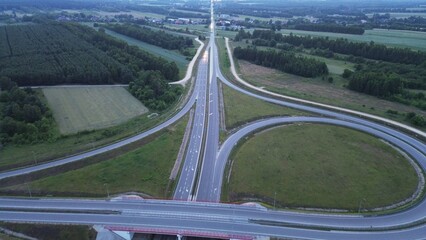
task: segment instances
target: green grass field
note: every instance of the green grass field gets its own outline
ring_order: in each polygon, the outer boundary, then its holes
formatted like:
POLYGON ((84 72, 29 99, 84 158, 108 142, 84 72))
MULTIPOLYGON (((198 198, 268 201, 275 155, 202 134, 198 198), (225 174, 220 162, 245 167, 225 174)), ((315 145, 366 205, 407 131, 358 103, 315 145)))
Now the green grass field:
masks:
MULTIPOLYGON (((169 177, 178 153, 188 119, 187 116, 175 125, 169 128, 153 141, 133 151, 124 154, 116 158, 97 163, 80 169, 53 176, 48 177, 29 183, 32 192, 35 194, 58 196, 76 195, 81 196, 106 196, 108 190, 111 195, 131 191, 144 193, 156 197, 166 197, 166 189, 169 182, 169 177)), ((27 194, 27 185, 24 184, 6 188, 10 190, 15 190, 22 193, 23 195, 27 194)))
POLYGON ((362 200, 362 208, 372 208, 390 205, 403 200, 411 196, 417 188, 418 178, 414 169, 410 164, 407 159, 390 146, 372 136, 346 128, 326 125, 305 124, 285 126, 262 132, 250 138, 237 149, 232 157, 233 163, 229 185, 224 188, 225 200, 236 201, 252 196, 272 205, 275 193, 278 207, 306 207, 348 209, 357 211, 362 200), (299 150, 303 145, 303 151, 299 150))
POLYGON ((309 58, 313 58, 326 63, 327 67, 328 67, 329 73, 340 75, 344 72, 344 69, 354 70, 354 65, 353 63, 335 59, 322 57, 313 55, 305 54, 301 54, 304 56, 309 58))
POLYGON ((47 87, 42 90, 48 102, 50 108, 62 134, 70 134, 88 130, 99 129, 120 124, 130 119, 148 112, 148 110, 140 101, 135 98, 125 89, 121 87, 114 87, 93 86, 89 87, 47 87))
POLYGON ((353 41, 359 41, 368 42, 373 41, 376 43, 399 47, 405 47, 412 48, 418 50, 426 50, 426 32, 422 32, 399 30, 392 30, 380 29, 366 30, 364 35, 356 35, 335 33, 321 32, 316 32, 297 30, 292 30, 284 29, 279 32, 284 34, 288 34, 292 33, 298 35, 307 36, 305 35, 315 36, 335 38, 346 38, 353 41))
POLYGON ((223 86, 223 93, 225 108, 225 119, 227 128, 231 129, 240 125, 251 121, 257 119, 268 116, 302 115, 306 116, 311 114, 300 111, 265 102, 249 96, 240 93, 224 85, 223 86))
MULTIPOLYGON (((185 75, 186 69, 189 63, 185 56, 176 51, 173 51, 169 50, 153 45, 138 40, 106 29, 105 32, 110 35, 122 40, 126 42, 130 45, 138 46, 140 48, 150 53, 163 58, 169 61, 172 61, 176 63, 180 71, 180 75, 181 77, 185 75)), ((194 45, 198 47, 198 43, 194 41, 194 45)))

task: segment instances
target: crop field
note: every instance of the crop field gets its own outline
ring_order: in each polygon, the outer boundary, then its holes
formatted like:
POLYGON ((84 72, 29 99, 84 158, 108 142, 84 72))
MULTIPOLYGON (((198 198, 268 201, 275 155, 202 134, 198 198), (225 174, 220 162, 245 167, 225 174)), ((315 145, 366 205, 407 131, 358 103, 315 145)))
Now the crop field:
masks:
POLYGON ((357 35, 334 33, 318 32, 314 32, 298 30, 291 30, 286 29, 279 31, 284 34, 288 34, 292 33, 296 35, 300 35, 304 36, 308 35, 315 36, 335 38, 346 38, 350 40, 357 41, 362 41, 367 42, 374 41, 375 43, 379 43, 392 46, 401 47, 405 47, 412 48, 418 50, 426 50, 426 32, 420 32, 401 30, 392 30, 380 29, 366 30, 364 35, 357 35))
POLYGON ((273 206, 274 195, 276 195, 277 206, 284 207, 304 207, 350 209, 357 211, 361 201, 362 208, 372 208, 386 206, 404 200, 412 195, 417 188, 418 178, 414 169, 407 159, 391 146, 374 137, 367 134, 346 128, 327 125, 309 124, 294 124, 270 129, 256 134, 250 138, 237 149, 232 157, 233 161, 230 178, 228 185, 224 193, 228 195, 228 201, 238 201, 248 197, 254 197, 273 206), (303 151, 299 150, 303 145, 303 151))
MULTIPOLYGON (((172 61, 176 63, 179 69, 181 74, 185 74, 187 66, 189 62, 186 58, 186 57, 176 51, 169 50, 153 45, 138 40, 106 29, 105 32, 108 34, 124 41, 131 45, 137 46, 146 51, 157 56, 161 57, 169 61, 172 61)), ((196 42, 193 43, 196 44, 196 42)))
POLYGON ((148 109, 139 101, 131 95, 128 91, 121 87, 107 87, 95 86, 89 87, 52 87, 44 88, 43 92, 53 113, 54 117, 58 124, 62 134, 70 134, 80 132, 86 130, 90 130, 104 128, 122 123, 132 118, 148 112, 148 109))

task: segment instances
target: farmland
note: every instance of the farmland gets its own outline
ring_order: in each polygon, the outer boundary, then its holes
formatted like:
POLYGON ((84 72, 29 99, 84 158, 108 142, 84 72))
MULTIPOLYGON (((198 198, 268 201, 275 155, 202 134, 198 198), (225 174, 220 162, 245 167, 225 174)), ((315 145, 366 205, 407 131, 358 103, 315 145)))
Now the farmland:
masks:
POLYGON ((358 210, 360 201, 364 200, 363 207, 367 209, 389 205, 406 199, 416 190, 418 178, 414 169, 405 157, 400 154, 391 146, 367 134, 344 128, 326 125, 305 124, 301 125, 292 125, 275 128, 256 134, 250 138, 237 149, 233 157, 232 170, 227 188, 224 193, 228 196, 228 201, 236 201, 249 197, 254 197, 272 205, 275 194, 277 206, 286 207, 301 207, 332 208, 358 210), (303 145, 303 151, 299 150, 303 145))
POLYGON ((119 124, 139 115, 145 114, 149 110, 143 104, 136 99, 127 91, 121 87, 89 87, 52 87, 44 88, 43 92, 53 112, 54 117, 58 124, 62 134, 70 134, 80 132, 86 130, 90 130, 103 128, 119 124))
POLYGON ((353 41, 360 41, 367 42, 374 41, 375 43, 379 43, 392 46, 401 47, 405 47, 412 48, 418 50, 426 50, 426 32, 419 32, 400 30, 392 30, 380 29, 366 30, 363 35, 355 35, 335 33, 317 32, 313 32, 298 30, 293 30, 286 29, 279 31, 284 34, 288 34, 292 33, 296 35, 306 36, 307 35, 313 36, 328 37, 331 39, 336 38, 346 38, 353 41))

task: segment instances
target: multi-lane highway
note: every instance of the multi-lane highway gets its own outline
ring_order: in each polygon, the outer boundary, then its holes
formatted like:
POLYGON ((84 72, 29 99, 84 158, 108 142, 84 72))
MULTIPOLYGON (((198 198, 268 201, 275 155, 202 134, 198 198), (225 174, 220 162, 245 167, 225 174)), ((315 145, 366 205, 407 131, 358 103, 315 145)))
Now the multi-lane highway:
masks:
MULTIPOLYGON (((418 204, 409 209, 393 214, 377 216, 318 214, 268 210, 255 207, 219 203, 224 169, 230 153, 237 142, 254 131, 282 124, 305 122, 336 125, 356 129, 378 137, 394 145, 412 157, 424 171, 426 167, 426 145, 419 140, 388 127, 358 117, 299 103, 285 101, 257 94, 241 88, 228 81, 220 72, 218 55, 215 43, 214 25, 212 24, 208 49, 200 61, 194 90, 188 102, 181 111, 164 123, 144 133, 122 142, 70 158, 30 168, 13 171, 0 174, 0 179, 36 171, 37 167, 46 168, 78 160, 125 145, 167 127, 188 112, 195 103, 195 114, 187 152, 174 196, 174 200, 194 200, 207 202, 151 200, 118 200, 16 199, 0 198, 0 221, 8 221, 46 223, 95 224, 106 225, 113 229, 120 229, 144 232, 156 231, 165 233, 230 238, 251 238, 255 236, 268 236, 309 239, 426 239, 426 202, 423 198, 418 204), (219 149, 219 123, 217 78, 230 87, 244 94, 269 102, 317 114, 324 117, 277 117, 254 122, 243 127, 227 138, 219 149), (201 167, 197 187, 197 170, 201 162, 201 167), (49 213, 40 211, 49 209, 49 213), (87 211, 91 213, 80 213, 87 211)), ((210 8, 213 22, 213 1, 210 8)))
POLYGON ((177 186, 174 195, 174 200, 192 200, 192 192, 195 182, 196 174, 201 155, 204 132, 206 99, 208 68, 208 52, 206 51, 199 63, 195 90, 196 94, 196 103, 195 112, 188 149, 177 186))
POLYGON ((200 172, 199 181, 196 192, 196 201, 211 201, 211 194, 220 194, 220 189, 216 188, 211 188, 205 183, 208 183, 212 177, 216 175, 214 171, 217 168, 215 167, 219 142, 219 102, 217 76, 216 72, 217 70, 214 59, 217 53, 215 41, 213 6, 211 6, 211 11, 210 54, 210 66, 209 89, 209 99, 207 113, 208 111, 208 118, 207 129, 202 167, 200 172))

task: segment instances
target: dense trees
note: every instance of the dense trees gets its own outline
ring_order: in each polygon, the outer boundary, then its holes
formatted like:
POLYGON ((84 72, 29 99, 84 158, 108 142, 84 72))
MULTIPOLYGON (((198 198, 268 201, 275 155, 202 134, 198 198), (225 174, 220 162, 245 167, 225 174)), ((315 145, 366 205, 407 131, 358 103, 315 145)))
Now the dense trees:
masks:
POLYGON ((51 130, 52 118, 46 105, 40 101, 35 92, 31 88, 22 89, 18 88, 16 83, 5 77, 0 77, 0 84, 1 91, 0 98, 0 142, 3 144, 10 142, 19 144, 32 143, 44 141, 51 137, 51 130))
POLYGON ((296 36, 291 34, 287 36, 278 37, 280 42, 285 42, 297 46, 302 46, 306 48, 313 48, 328 49, 334 52, 339 53, 363 57, 376 60, 380 60, 397 63, 412 64, 420 64, 426 60, 426 53, 418 51, 417 52, 407 48, 389 48, 381 44, 376 44, 373 42, 368 43, 352 42, 342 38, 331 40, 327 38, 304 36, 296 36))
POLYGON ((317 60, 304 57, 298 57, 293 54, 282 51, 265 51, 259 50, 255 48, 244 48, 238 47, 234 49, 234 55, 236 58, 246 60, 255 64, 273 68, 289 73, 301 76, 308 77, 314 77, 326 74, 328 74, 328 69, 325 63, 317 60))
POLYGON ((83 84, 130 83, 139 71, 152 70, 159 70, 168 81, 178 80, 179 71, 175 63, 169 62, 109 36, 101 32, 97 32, 89 27, 76 24, 60 24, 50 23, 48 24, 39 24, 6 26, 0 27, 0 75, 9 77, 20 86, 36 85, 83 84))
POLYGON ((179 96, 182 92, 182 88, 178 86, 170 86, 164 78, 164 77, 160 72, 156 71, 144 71, 146 72, 141 72, 137 79, 129 84, 129 89, 131 93, 145 104, 148 108, 156 110, 163 110, 167 108, 171 104, 176 101, 179 96))
POLYGON ((390 48, 381 44, 357 42, 352 42, 346 39, 341 38, 333 40, 326 37, 296 36, 292 34, 285 36, 280 33, 276 33, 270 30, 254 30, 252 34, 248 34, 241 30, 234 39, 238 41, 245 38, 260 39, 271 41, 273 40, 278 43, 286 43, 295 46, 302 46, 305 48, 327 49, 333 52, 338 53, 352 55, 377 60, 381 60, 395 63, 412 64, 418 65, 426 61, 426 53, 418 51, 413 51, 407 48, 390 48))
POLYGON ((298 24, 294 26, 295 29, 300 30, 310 31, 321 32, 331 32, 335 33, 354 34, 360 35, 364 34, 364 29, 360 27, 354 26, 345 26, 334 24, 298 24))
POLYGON ((118 40, 104 33, 95 31, 89 28, 76 24, 70 24, 66 27, 77 35, 91 43, 98 48, 104 51, 110 56, 130 68, 136 78, 131 81, 129 89, 132 94, 139 99, 149 108, 156 110, 163 110, 176 100, 181 93, 181 91, 178 87, 174 88, 170 87, 168 82, 178 80, 179 72, 177 66, 174 62, 170 62, 141 50, 135 46, 130 46, 126 43, 118 40))
POLYGON ((56 24, 33 24, 29 25, 20 25, 4 26, 0 28, 0 75, 9 77, 19 85, 23 86, 30 85, 47 85, 69 83, 67 84, 84 83, 95 84, 119 82, 124 83, 131 81, 131 74, 127 68, 91 45, 86 42, 81 40, 64 28, 56 24))
POLYGON ((100 31, 97 32, 91 28, 78 24, 72 24, 70 23, 63 26, 82 39, 87 41, 97 48, 105 52, 109 56, 126 66, 131 70, 134 76, 137 76, 139 71, 154 70, 160 71, 167 81, 174 81, 179 79, 179 70, 175 62, 167 62, 164 58, 157 57, 147 52, 142 50, 136 46, 131 46, 124 42, 110 36, 100 31))
POLYGON ((388 97, 395 94, 401 93, 402 89, 402 83, 401 79, 394 75, 388 76, 382 73, 370 72, 357 72, 351 78, 348 85, 349 89, 365 93, 376 96, 383 97, 388 97))
POLYGON ((107 25, 102 25, 106 28, 118 33, 137 39, 141 41, 167 49, 174 50, 179 50, 184 48, 193 47, 193 40, 187 37, 178 36, 171 34, 167 33, 164 31, 155 31, 147 27, 140 27, 139 25, 123 24, 109 24, 107 25))

